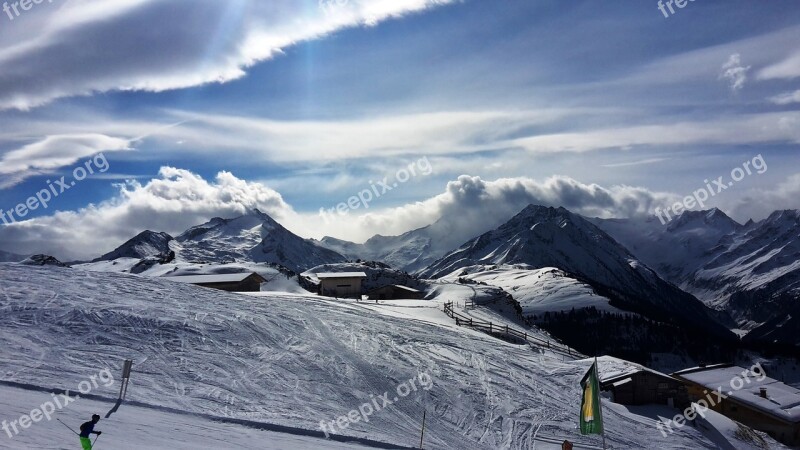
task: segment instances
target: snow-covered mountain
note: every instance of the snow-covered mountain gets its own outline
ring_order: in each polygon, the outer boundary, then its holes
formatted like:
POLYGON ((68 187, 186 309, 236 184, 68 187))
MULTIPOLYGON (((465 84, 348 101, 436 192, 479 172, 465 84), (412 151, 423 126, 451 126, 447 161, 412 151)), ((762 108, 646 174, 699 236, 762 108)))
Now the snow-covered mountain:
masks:
POLYGON ((121 258, 131 258, 142 259, 150 257, 163 257, 169 254, 171 250, 170 245, 174 238, 166 233, 146 230, 114 250, 94 260, 93 262, 102 261, 112 261, 121 258))
POLYGON ((256 209, 247 214, 231 219, 215 218, 208 222, 191 228, 176 238, 178 245, 176 252, 181 259, 192 262, 212 262, 221 263, 247 261, 279 264, 298 272, 326 263, 345 262, 346 258, 338 253, 323 247, 316 241, 299 237, 282 226, 268 215, 256 209))
MULTIPOLYGON (((347 259, 340 254, 321 246, 318 241, 302 238, 292 233, 266 214, 258 210, 253 210, 243 215, 231 219, 213 218, 208 222, 191 228, 175 238, 166 233, 145 231, 84 267, 91 270, 110 271, 124 271, 134 273, 152 272, 152 267, 175 261, 177 265, 169 269, 187 270, 185 266, 211 264, 223 266, 238 263, 268 263, 287 268, 297 273, 322 264, 343 262, 347 259)), ((166 271, 154 271, 160 274, 166 271)))
POLYGON ((468 242, 421 272, 422 276, 432 278, 444 277, 476 265, 524 265, 531 269, 558 268, 591 286, 603 296, 611 299, 612 306, 668 321, 676 319, 684 323, 690 323, 722 335, 727 334, 709 309, 695 298, 661 279, 654 271, 638 260, 620 244, 584 218, 565 209, 531 205, 500 227, 468 242))
POLYGON ((709 306, 726 311, 734 318, 742 329, 753 330, 748 339, 778 340, 775 333, 785 336, 795 335, 789 340, 794 344, 800 344, 800 325, 797 321, 800 317, 800 214, 797 210, 776 211, 763 221, 740 225, 718 210, 687 212, 664 227, 656 218, 640 219, 593 219, 594 223, 627 247, 635 255, 665 278, 696 296, 709 306))

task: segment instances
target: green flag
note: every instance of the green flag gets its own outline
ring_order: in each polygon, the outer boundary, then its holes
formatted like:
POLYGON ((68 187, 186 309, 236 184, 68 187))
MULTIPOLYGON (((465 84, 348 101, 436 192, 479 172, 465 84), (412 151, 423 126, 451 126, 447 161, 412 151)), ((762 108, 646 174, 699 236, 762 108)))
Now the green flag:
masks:
POLYGON ((599 384, 596 359, 592 366, 580 382, 583 391, 580 414, 580 424, 581 434, 585 435, 592 434, 603 434, 603 425, 599 389, 599 384))

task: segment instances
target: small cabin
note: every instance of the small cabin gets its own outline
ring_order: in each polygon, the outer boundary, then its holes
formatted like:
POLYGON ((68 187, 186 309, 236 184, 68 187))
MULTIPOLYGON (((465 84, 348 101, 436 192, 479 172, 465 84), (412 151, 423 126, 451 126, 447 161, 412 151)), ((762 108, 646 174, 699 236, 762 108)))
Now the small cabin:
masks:
POLYGON ((249 273, 220 274, 164 277, 166 279, 177 282, 191 284, 203 287, 232 292, 257 292, 261 290, 261 284, 268 281, 260 275, 254 272, 249 273))
POLYGON ((790 446, 800 446, 800 390, 768 377, 762 369, 757 372, 753 368, 747 369, 730 364, 720 364, 686 369, 672 375, 686 384, 691 399, 695 401, 709 397, 708 392, 716 391, 721 387, 725 397, 721 400, 715 396, 711 396, 715 401, 708 405, 713 410, 754 429, 767 433, 777 440, 790 446))
POLYGON ((318 295, 341 298, 360 298, 363 292, 363 280, 368 276, 363 272, 341 272, 337 273, 319 273, 315 275, 320 280, 318 295))
POLYGON ((380 287, 372 290, 367 293, 370 300, 385 300, 408 299, 424 299, 424 292, 422 291, 405 286, 393 284, 380 287))
POLYGON ((687 388, 680 380, 671 376, 628 361, 608 356, 604 356, 598 359, 599 371, 599 379, 601 390, 612 393, 612 401, 619 404, 632 405, 659 404, 682 409, 690 404, 687 388))

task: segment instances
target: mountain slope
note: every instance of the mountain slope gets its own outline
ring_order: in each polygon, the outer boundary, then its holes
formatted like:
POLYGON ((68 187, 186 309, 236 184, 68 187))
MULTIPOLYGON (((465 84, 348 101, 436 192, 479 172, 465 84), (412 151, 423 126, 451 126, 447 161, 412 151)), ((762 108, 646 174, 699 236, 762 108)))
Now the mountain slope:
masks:
POLYGON ((111 261, 121 258, 129 258, 142 259, 150 257, 160 257, 166 255, 171 251, 170 244, 175 238, 166 233, 159 233, 148 230, 146 230, 123 244, 114 250, 92 261, 92 262, 107 261, 111 261))
POLYGON ((467 243, 422 271, 423 277, 438 278, 451 274, 466 267, 478 265, 525 265, 531 269, 553 267, 578 276, 602 295, 612 300, 612 306, 643 314, 648 317, 669 321, 674 320, 700 327, 720 336, 729 335, 709 310, 697 299, 666 282, 605 233, 585 219, 562 208, 550 208, 531 205, 502 226, 467 243))

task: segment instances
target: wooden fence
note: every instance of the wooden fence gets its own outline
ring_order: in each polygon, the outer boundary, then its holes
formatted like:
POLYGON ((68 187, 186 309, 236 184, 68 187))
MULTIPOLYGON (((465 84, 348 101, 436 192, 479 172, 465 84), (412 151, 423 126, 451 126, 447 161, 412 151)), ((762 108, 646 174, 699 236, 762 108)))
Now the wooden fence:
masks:
POLYGON ((506 325, 500 325, 466 316, 455 311, 452 301, 444 303, 444 310, 445 314, 454 319, 457 325, 472 328, 493 335, 497 335, 509 340, 523 341, 532 346, 542 348, 546 348, 550 350, 576 357, 583 357, 585 356, 560 343, 539 338, 522 331, 517 330, 506 325))

